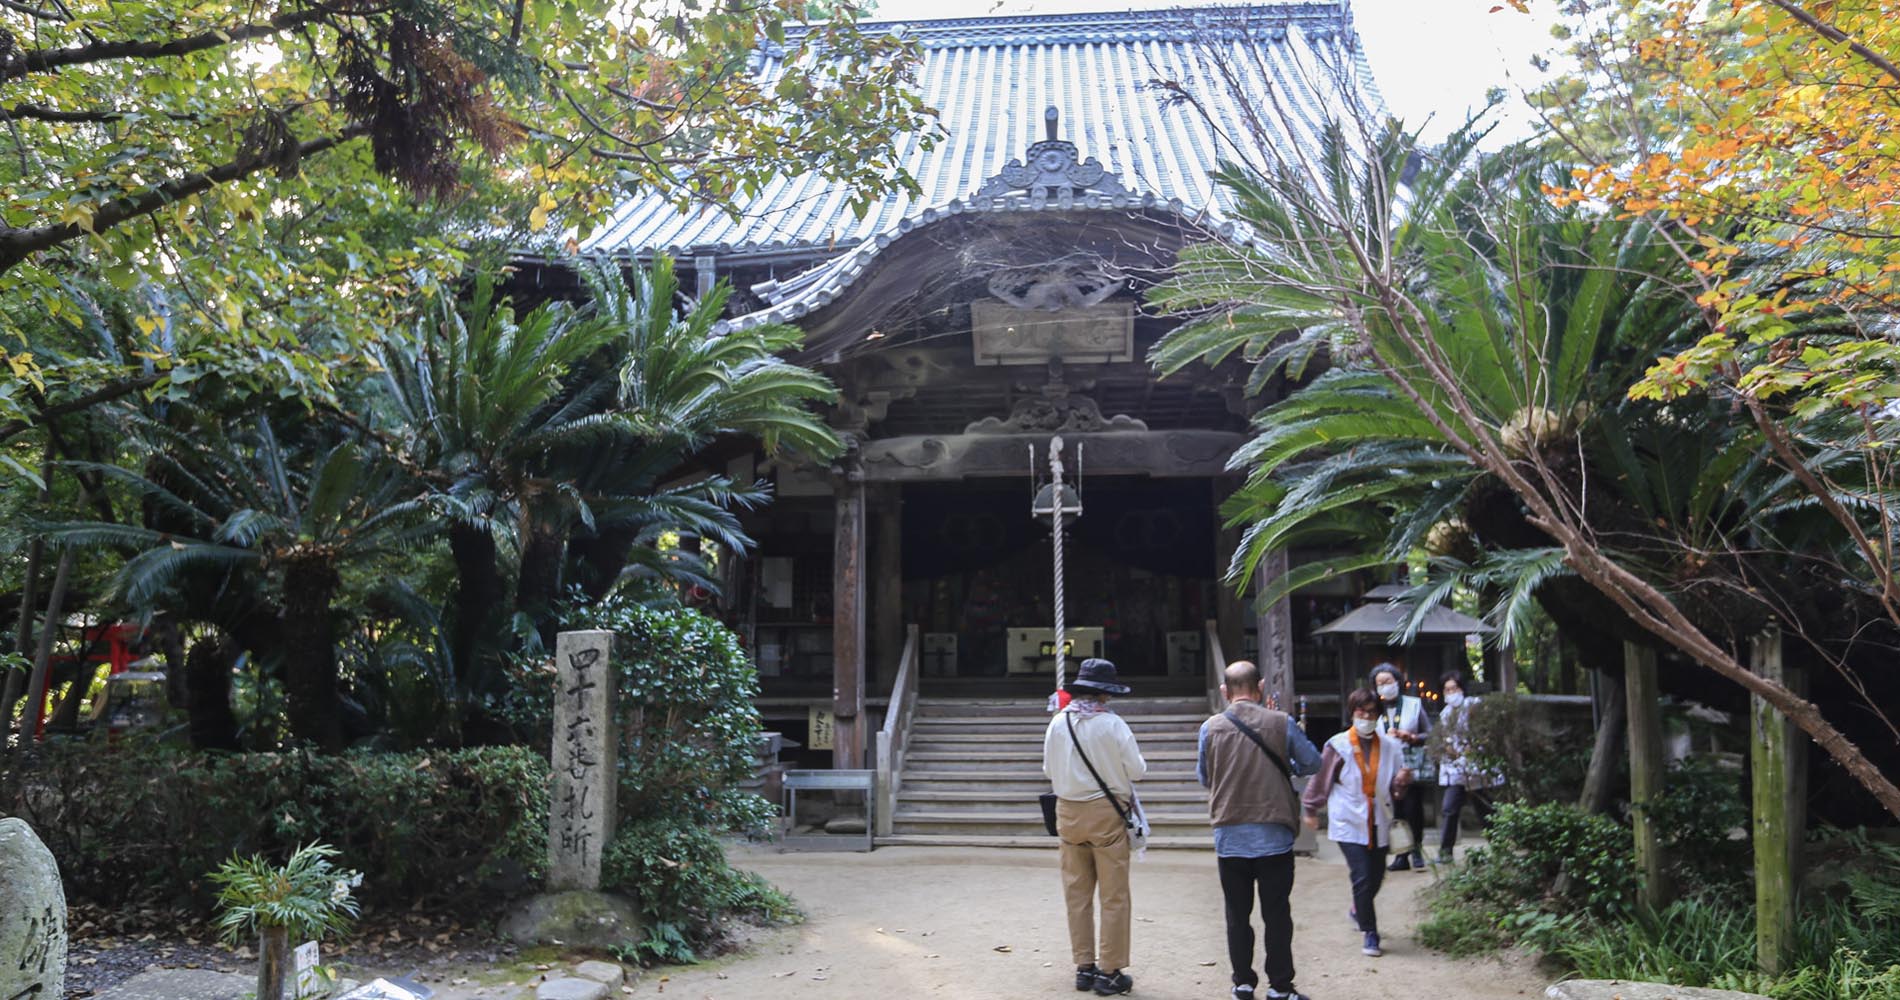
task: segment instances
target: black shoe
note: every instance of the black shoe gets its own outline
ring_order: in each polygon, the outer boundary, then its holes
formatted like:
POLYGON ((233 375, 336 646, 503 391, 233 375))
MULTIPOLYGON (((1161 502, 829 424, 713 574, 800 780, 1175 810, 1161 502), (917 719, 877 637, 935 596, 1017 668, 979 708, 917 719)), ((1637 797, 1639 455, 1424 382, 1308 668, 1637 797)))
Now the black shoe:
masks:
POLYGON ((1424 856, 1421 851, 1414 851, 1410 856, 1412 870, 1423 872, 1429 869, 1424 856))
POLYGON ((1387 872, 1399 872, 1409 870, 1411 862, 1409 854, 1399 854, 1392 859, 1387 868, 1387 872))
POLYGON ((1076 971, 1075 982, 1075 989, 1080 992, 1086 992, 1094 989, 1099 970, 1092 962, 1090 965, 1078 967, 1076 971))
POLYGON ((1264 996, 1268 1000, 1310 1000, 1312 999, 1303 994, 1296 991, 1284 993, 1280 993, 1269 990, 1264 996))
POLYGON ((1255 1000, 1256 993, 1254 985, 1241 984, 1233 987, 1231 993, 1233 1000, 1255 1000))
POLYGON ((1112 972, 1098 972, 1093 983, 1093 990, 1099 996, 1112 996, 1126 994, 1132 991, 1133 979, 1124 972, 1117 970, 1112 972))

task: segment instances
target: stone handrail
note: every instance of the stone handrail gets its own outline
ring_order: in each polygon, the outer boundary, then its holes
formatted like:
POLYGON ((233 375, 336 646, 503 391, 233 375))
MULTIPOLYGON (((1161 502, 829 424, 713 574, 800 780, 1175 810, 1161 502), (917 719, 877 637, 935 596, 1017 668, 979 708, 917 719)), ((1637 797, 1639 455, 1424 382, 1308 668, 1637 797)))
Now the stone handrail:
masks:
POLYGON ((1206 679, 1208 708, 1211 714, 1221 713, 1226 707, 1226 701, 1222 691, 1226 658, 1219 636, 1218 621, 1209 619, 1205 623, 1205 632, 1208 654, 1206 679))
POLYGON ((919 655, 919 626, 909 625, 906 629, 906 638, 882 725, 875 738, 876 786, 877 807, 874 811, 877 835, 888 836, 891 831, 912 715, 915 709, 920 670, 919 655))

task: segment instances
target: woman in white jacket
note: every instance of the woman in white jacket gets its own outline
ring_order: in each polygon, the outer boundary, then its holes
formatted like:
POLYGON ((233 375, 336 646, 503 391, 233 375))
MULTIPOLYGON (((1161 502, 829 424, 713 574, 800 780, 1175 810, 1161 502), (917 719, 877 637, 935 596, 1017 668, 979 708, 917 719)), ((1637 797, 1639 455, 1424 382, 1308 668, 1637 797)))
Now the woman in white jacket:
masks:
POLYGON ((1482 699, 1465 694, 1463 675, 1455 670, 1444 674, 1441 683, 1445 706, 1440 715, 1439 726, 1445 731, 1444 758, 1439 767, 1439 782, 1442 788, 1440 848, 1437 861, 1447 864, 1452 860, 1462 811, 1468 802, 1481 821, 1491 811, 1489 802, 1477 793, 1497 783, 1486 773, 1473 767, 1465 755, 1467 749, 1466 730, 1468 714, 1482 699))
POLYGON ((1328 740, 1322 752, 1319 770, 1301 795, 1305 824, 1317 830, 1319 812, 1323 805, 1328 817, 1327 836, 1343 853, 1351 874, 1353 904, 1352 915, 1364 937, 1363 953, 1374 958, 1382 954, 1374 901, 1383 881, 1392 820, 1392 802, 1409 787, 1413 773, 1401 762, 1403 746, 1398 739, 1378 732, 1380 708, 1378 696, 1364 688, 1352 691, 1345 703, 1352 726, 1328 740))

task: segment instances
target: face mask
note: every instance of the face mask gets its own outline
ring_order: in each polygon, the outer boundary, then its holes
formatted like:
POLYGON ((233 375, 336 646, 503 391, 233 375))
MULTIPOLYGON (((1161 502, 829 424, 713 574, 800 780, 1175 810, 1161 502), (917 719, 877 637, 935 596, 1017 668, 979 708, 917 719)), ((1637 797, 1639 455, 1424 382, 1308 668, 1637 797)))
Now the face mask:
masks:
POLYGON ((1397 698, 1399 694, 1399 688, 1397 684, 1388 682, 1378 686, 1377 691, 1381 698, 1389 701, 1397 698))
POLYGON ((1354 728, 1362 738, 1370 738, 1376 733, 1376 720, 1360 718, 1354 718, 1353 723, 1354 728))
POLYGON ((1462 706, 1466 700, 1466 696, 1461 692, 1453 692, 1445 695, 1445 703, 1450 707, 1456 708, 1462 706))

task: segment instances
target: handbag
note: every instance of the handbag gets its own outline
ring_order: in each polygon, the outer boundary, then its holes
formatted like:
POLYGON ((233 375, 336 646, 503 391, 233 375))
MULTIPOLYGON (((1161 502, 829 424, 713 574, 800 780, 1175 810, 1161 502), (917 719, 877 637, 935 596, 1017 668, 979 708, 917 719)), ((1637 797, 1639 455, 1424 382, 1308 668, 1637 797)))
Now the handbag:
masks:
MULTIPOLYGON (((1078 754, 1094 779, 1117 813, 1124 820, 1125 828, 1136 829, 1140 825, 1138 816, 1131 815, 1130 810, 1124 808, 1097 771, 1081 746, 1074 725, 1072 714, 1064 713, 1072 741, 1078 754)), ((1056 835, 1056 807, 1057 795, 1053 791, 1038 795, 1043 815, 1045 828, 1050 835, 1056 835)))

